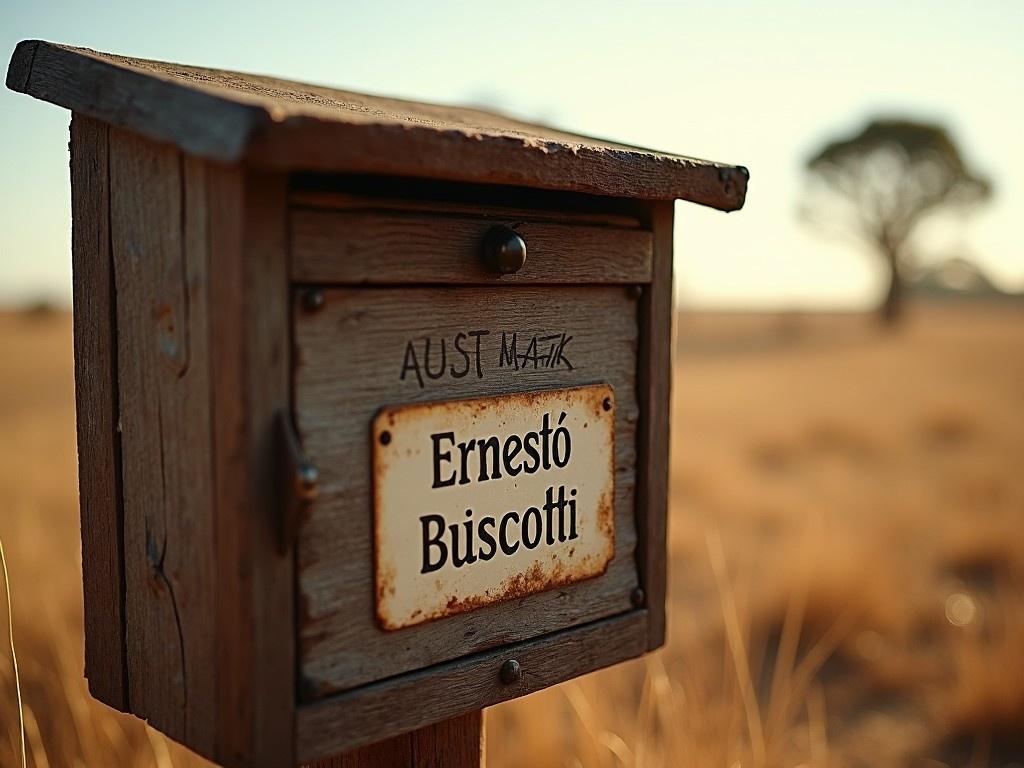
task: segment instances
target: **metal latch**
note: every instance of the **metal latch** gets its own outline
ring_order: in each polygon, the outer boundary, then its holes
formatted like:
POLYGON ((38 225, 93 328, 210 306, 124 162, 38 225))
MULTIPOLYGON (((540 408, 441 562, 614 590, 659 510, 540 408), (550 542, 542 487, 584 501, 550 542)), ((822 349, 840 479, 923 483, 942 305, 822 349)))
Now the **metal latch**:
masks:
POLYGON ((279 550, 282 555, 286 554, 294 543, 300 523, 310 505, 319 496, 318 471, 304 454, 289 414, 285 411, 279 411, 276 420, 277 438, 279 449, 280 485, 279 506, 280 510, 279 529, 279 550))

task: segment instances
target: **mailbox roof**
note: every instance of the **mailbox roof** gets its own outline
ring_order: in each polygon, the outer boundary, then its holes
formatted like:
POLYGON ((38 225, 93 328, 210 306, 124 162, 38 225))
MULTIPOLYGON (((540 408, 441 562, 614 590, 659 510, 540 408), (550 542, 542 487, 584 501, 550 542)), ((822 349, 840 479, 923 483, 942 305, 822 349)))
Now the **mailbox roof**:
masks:
POLYGON ((186 152, 220 162, 241 162, 278 169, 384 174, 512 185, 646 199, 681 199, 729 211, 743 206, 748 177, 747 169, 566 133, 482 110, 434 105, 349 92, 268 77, 125 57, 29 39, 17 45, 7 75, 7 87, 174 145, 186 152))

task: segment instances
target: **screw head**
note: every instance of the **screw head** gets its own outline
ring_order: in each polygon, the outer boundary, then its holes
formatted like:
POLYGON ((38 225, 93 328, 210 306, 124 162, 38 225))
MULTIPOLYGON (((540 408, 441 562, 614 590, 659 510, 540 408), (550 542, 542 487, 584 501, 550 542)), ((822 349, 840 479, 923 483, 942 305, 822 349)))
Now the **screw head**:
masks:
POLYGON ((612 410, 612 402, 610 397, 605 397, 602 403, 603 408, 606 412, 612 410))
POLYGON ((308 489, 315 487, 318 482, 319 478, 317 469, 311 464, 307 463, 299 464, 298 470, 298 474, 304 487, 308 489))
POLYGON ((636 608, 640 608, 644 606, 646 601, 645 591, 640 587, 636 587, 632 592, 630 597, 632 605, 636 608))
POLYGON ((513 684, 521 681, 523 674, 521 666, 517 660, 513 659, 505 661, 500 670, 500 678, 503 683, 507 685, 513 684))
POLYGON ((522 237, 508 226, 494 226, 485 234, 481 256, 485 264, 490 270, 499 274, 511 274, 520 270, 525 264, 527 257, 527 246, 522 237))
POLYGON ((640 299, 643 294, 643 288, 640 284, 636 284, 629 286, 628 291, 629 296, 634 299, 640 299))
POLYGON ((325 296, 323 290, 314 288, 303 291, 302 304, 305 310, 309 312, 314 312, 320 310, 325 304, 325 296))
POLYGON ((299 498, 306 502, 313 502, 318 496, 318 486, 319 476, 317 468, 307 462, 302 462, 297 468, 297 482, 296 493, 299 498))
POLYGON ((385 430, 380 433, 379 438, 381 445, 387 445, 391 443, 392 437, 391 432, 385 430))

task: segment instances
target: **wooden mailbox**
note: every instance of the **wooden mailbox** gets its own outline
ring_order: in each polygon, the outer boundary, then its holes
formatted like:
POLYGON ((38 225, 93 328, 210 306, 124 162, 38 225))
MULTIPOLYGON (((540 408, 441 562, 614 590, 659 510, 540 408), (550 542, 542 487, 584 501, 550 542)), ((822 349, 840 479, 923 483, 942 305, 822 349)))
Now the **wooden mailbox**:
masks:
POLYGON ((134 59, 28 40, 17 47, 7 77, 8 87, 71 109, 75 353, 86 632, 86 670, 92 694, 222 764, 275 766, 317 760, 531 692, 657 648, 664 640, 666 489, 671 360, 673 200, 682 199, 727 211, 742 207, 747 170, 571 135, 487 113, 379 98, 262 77, 134 59))

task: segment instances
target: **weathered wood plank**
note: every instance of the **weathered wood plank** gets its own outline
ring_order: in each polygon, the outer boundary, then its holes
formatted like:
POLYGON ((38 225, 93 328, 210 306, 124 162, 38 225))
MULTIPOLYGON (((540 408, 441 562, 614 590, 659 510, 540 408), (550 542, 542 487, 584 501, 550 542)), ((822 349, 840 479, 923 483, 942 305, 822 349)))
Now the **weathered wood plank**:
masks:
POLYGON ((277 416, 291 407, 289 288, 287 278, 286 196, 288 179, 282 174, 246 173, 244 263, 245 310, 244 343, 247 413, 248 493, 245 506, 237 510, 252 520, 249 543, 253 609, 252 641, 253 645, 253 718, 252 765, 272 768, 295 760, 294 730, 296 637, 294 601, 295 585, 293 550, 283 553, 278 548, 280 504, 278 483, 277 416))
POLYGON ((405 733, 389 739, 342 754, 307 763, 303 768, 399 768, 413 768, 413 747, 411 734, 405 733))
POLYGON ((28 84, 38 49, 41 43, 35 40, 27 40, 19 43, 10 62, 5 83, 9 89, 20 92, 27 92, 28 84))
POLYGON ((158 69, 148 69, 140 59, 134 67, 123 57, 95 55, 84 50, 30 40, 19 43, 12 57, 7 80, 9 88, 70 109, 117 127, 126 128, 155 141, 173 144, 182 151, 212 160, 231 161, 243 152, 251 132, 268 118, 264 109, 227 100, 160 76, 158 69))
POLYGON ((640 545, 637 549, 641 584, 644 590, 649 622, 647 636, 649 650, 660 647, 665 642, 665 607, 667 572, 666 564, 671 400, 673 335, 673 202, 658 202, 651 207, 655 242, 653 277, 640 302, 641 339, 638 368, 639 374, 638 389, 641 413, 637 436, 639 466, 647 468, 637 476, 637 522, 640 545))
POLYGON ((652 237, 649 231, 592 227, 544 222, 520 222, 504 218, 437 216, 397 213, 297 211, 291 213, 291 278, 295 282, 349 284, 451 283, 470 284, 525 283, 596 283, 625 284, 650 282, 652 237), (527 244, 527 260, 521 271, 499 276, 485 267, 481 260, 481 244, 487 230, 498 223, 514 227, 527 244))
POLYGON ((413 765, 417 768, 480 768, 483 763, 483 709, 478 709, 415 731, 411 735, 413 746, 413 765))
POLYGON ((251 578, 247 556, 249 516, 244 513, 247 493, 245 377, 243 348, 240 342, 245 322, 243 276, 244 174, 240 168, 212 164, 208 167, 207 184, 210 253, 218 255, 218 266, 210 274, 211 368, 211 400, 216 417, 213 430, 216 515, 216 651, 218 683, 216 693, 216 754, 219 761, 229 765, 241 764, 251 751, 253 682, 250 675, 253 655, 248 633, 252 627, 251 578))
POLYGON ((124 589, 122 563, 121 467, 120 436, 117 430, 118 411, 115 306, 109 224, 108 126, 77 114, 71 122, 71 167, 73 222, 73 292, 76 417, 79 463, 85 641, 85 671, 91 695, 117 709, 127 709, 127 679, 124 637, 124 589))
POLYGON ((309 763, 305 768, 394 768, 399 765, 405 768, 480 768, 483 764, 483 711, 477 710, 441 722, 336 756, 309 763))
POLYGON ((202 169, 197 161, 187 161, 172 147, 153 144, 130 133, 110 130, 111 233, 117 301, 117 343, 124 507, 124 555, 127 592, 126 633, 130 709, 169 735, 209 755, 213 736, 212 702, 214 682, 211 634, 213 623, 213 505, 211 477, 207 300, 208 255, 206 250, 202 169))
POLYGON ((412 730, 516 697, 525 695, 623 660, 641 655, 647 648, 645 610, 636 610, 628 613, 548 635, 534 640, 479 654, 333 696, 316 703, 301 706, 296 714, 299 761, 308 761, 374 742, 398 730, 412 730), (500 666, 509 658, 519 660, 523 671, 522 681, 510 685, 502 684, 499 675, 500 666), (424 706, 424 686, 429 679, 430 690, 437 693, 428 706, 424 706))
MULTIPOLYGON (((622 287, 519 287, 514 288, 462 289, 340 289, 326 291, 319 311, 309 312, 296 302, 295 420, 307 455, 320 472, 320 494, 300 532, 298 574, 301 689, 305 697, 315 697, 420 667, 629 610, 636 578, 634 509, 635 429, 638 412, 635 396, 637 328, 636 299, 622 287), (374 621, 372 501, 369 426, 376 411, 385 404, 457 399, 601 383, 611 383, 616 395, 615 556, 604 576, 395 632, 382 632, 374 621), (409 343, 417 347, 422 366, 425 337, 433 338, 432 370, 438 371, 438 346, 443 336, 450 352, 455 334, 486 331, 480 338, 479 370, 473 336, 464 338, 464 348, 473 352, 472 373, 462 378, 419 378, 402 370, 409 343), (565 358, 572 364, 516 370, 500 365, 502 332, 517 333, 517 349, 521 355, 534 336, 566 333, 565 358)), ((460 370, 468 362, 459 357, 446 360, 460 370)))
POLYGON ((174 145, 186 151, 220 162, 244 161, 279 170, 297 169, 352 173, 372 173, 567 190, 599 195, 654 199, 680 198, 729 211, 743 205, 748 175, 746 169, 563 132, 484 111, 402 101, 265 77, 123 57, 38 41, 25 41, 16 48, 9 70, 7 86, 174 145))
POLYGON ((278 551, 274 418, 278 412, 289 407, 289 301, 286 270, 285 209, 286 182, 283 176, 245 173, 240 167, 209 166, 211 250, 219 260, 212 276, 213 358, 213 400, 217 417, 214 439, 217 506, 218 607, 217 626, 217 756, 222 763, 277 767, 294 761, 295 644, 293 557, 278 551))

